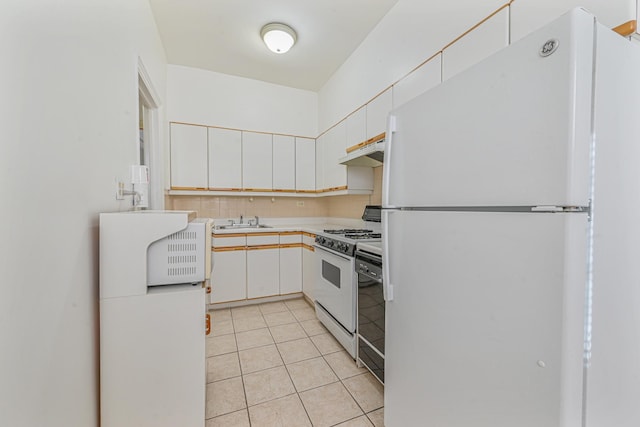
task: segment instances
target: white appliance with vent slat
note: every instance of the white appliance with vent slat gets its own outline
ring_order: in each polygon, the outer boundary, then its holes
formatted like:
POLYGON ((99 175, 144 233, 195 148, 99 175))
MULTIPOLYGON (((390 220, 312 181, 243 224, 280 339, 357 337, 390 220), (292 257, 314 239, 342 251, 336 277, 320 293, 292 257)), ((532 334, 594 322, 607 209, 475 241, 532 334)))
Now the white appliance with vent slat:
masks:
POLYGON ((102 427, 204 427, 206 372, 205 336, 210 330, 210 319, 206 312, 205 285, 210 277, 211 265, 211 219, 195 219, 195 212, 167 211, 136 211, 100 214, 100 406, 102 427))
POLYGON ((147 278, 149 286, 169 285, 173 284, 203 282, 207 277, 206 272, 211 270, 211 263, 210 256, 206 256, 207 248, 211 248, 211 230, 207 226, 207 219, 196 219, 188 224, 187 228, 183 230, 170 235, 151 244, 148 249, 147 254, 148 259, 147 266, 147 278))

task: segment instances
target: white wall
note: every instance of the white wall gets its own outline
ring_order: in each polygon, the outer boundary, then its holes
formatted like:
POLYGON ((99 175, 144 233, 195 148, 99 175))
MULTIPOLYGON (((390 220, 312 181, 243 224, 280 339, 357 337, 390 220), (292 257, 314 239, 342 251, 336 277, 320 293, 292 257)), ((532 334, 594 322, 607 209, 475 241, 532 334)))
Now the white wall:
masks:
POLYGON ((130 201, 120 203, 115 200, 115 177, 127 178, 128 166, 136 161, 137 121, 137 62, 140 55, 161 97, 165 92, 166 59, 147 0, 3 0, 0 4, 0 196, 3 205, 0 220, 0 425, 16 427, 55 426, 74 427, 97 426, 98 417, 98 212, 128 209, 130 201))
POLYGON ((268 132, 290 134, 315 138, 318 134, 317 119, 317 94, 314 92, 287 87, 251 79, 182 66, 169 65, 167 74, 168 78, 167 91, 167 120, 198 124, 268 132))

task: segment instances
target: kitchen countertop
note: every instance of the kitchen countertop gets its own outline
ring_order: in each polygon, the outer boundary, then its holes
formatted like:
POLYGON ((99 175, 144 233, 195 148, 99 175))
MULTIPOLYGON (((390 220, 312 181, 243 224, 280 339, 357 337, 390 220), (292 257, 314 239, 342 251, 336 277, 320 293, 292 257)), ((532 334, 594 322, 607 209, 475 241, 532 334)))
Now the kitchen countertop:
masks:
MULTIPOLYGON (((238 234, 263 233, 276 232, 299 231, 315 234, 319 233, 326 229, 357 228, 364 228, 366 227, 379 229, 379 224, 371 225, 361 220, 342 218, 315 218, 311 219, 295 218, 265 218, 260 220, 260 224, 265 224, 271 226, 268 228, 252 228, 216 229, 212 230, 214 235, 230 234, 238 234)), ((214 220, 214 225, 225 225, 230 222, 227 220, 219 220, 214 220)))

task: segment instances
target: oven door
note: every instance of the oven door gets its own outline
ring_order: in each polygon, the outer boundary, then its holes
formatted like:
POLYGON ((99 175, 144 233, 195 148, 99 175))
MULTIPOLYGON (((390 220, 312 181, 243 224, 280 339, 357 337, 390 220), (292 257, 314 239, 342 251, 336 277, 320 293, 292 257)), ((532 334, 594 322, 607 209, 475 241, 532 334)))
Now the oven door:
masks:
POLYGON ((317 302, 328 312, 351 334, 355 333, 356 318, 355 311, 356 285, 355 280, 354 263, 353 259, 336 253, 326 248, 314 244, 316 261, 316 278, 314 292, 314 296, 317 302))

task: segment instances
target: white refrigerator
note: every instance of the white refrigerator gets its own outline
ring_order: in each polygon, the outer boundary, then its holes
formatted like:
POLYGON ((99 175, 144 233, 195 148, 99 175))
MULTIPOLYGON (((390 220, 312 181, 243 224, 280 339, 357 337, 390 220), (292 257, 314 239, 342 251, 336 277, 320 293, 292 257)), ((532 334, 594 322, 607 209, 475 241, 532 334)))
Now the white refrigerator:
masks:
POLYGON ((608 30, 583 9, 576 9, 390 113, 383 183, 383 217, 384 283, 386 303, 385 426, 490 427, 636 427, 640 425, 640 220, 640 73, 640 46, 608 30))

